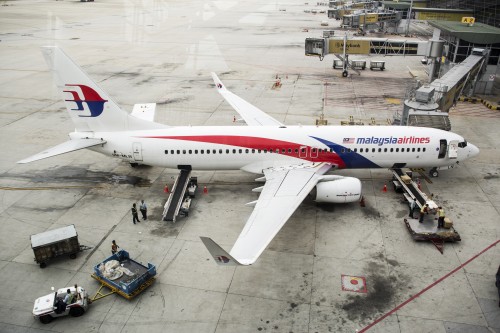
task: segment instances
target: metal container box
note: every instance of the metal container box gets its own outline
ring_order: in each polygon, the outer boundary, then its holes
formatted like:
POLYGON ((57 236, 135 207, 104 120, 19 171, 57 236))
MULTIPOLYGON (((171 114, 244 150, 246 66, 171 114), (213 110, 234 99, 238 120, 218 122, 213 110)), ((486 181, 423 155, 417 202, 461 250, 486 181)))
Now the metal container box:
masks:
POLYGON ((39 264, 41 268, 45 267, 48 260, 64 255, 68 255, 72 259, 76 258, 76 254, 81 250, 76 230, 74 225, 68 226, 48 231, 30 236, 31 240, 31 246, 35 256, 34 261, 39 264))

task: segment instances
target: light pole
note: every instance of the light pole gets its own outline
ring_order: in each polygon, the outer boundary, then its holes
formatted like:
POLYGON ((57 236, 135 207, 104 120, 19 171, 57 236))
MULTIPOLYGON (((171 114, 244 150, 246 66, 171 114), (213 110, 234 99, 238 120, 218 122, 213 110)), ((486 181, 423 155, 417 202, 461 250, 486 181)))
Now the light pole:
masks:
POLYGON ((410 8, 408 13, 406 25, 406 32, 405 36, 408 37, 409 35, 409 31, 410 21, 412 13, 413 0, 411 0, 410 4, 410 8))

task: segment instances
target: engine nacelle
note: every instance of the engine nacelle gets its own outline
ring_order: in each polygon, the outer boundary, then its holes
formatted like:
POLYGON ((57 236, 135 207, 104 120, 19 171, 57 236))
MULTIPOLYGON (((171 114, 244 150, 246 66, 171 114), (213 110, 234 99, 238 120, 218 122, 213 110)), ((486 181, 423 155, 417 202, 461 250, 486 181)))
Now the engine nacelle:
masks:
POLYGON ((316 185, 316 202, 339 203, 345 203, 359 201, 361 197, 361 188, 362 190, 361 182, 359 179, 351 177, 346 177, 339 179, 330 181, 320 182, 316 185))

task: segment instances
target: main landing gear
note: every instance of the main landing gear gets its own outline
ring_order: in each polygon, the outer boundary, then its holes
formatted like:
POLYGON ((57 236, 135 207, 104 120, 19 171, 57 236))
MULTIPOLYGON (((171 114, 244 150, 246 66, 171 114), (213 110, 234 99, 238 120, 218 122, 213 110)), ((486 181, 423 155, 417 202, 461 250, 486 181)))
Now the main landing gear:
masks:
POLYGON ((431 170, 430 168, 429 175, 434 178, 439 176, 439 172, 438 172, 437 168, 432 168, 431 170))

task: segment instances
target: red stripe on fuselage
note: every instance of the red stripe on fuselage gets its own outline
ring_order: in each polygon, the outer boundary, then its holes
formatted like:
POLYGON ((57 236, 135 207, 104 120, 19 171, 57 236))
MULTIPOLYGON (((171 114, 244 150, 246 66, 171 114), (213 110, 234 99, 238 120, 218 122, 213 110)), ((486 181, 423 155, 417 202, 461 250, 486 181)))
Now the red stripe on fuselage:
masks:
POLYGON ((266 149, 275 151, 278 150, 280 154, 313 162, 323 162, 335 164, 339 168, 345 168, 345 164, 341 158, 334 152, 330 152, 329 149, 325 150, 296 143, 259 137, 216 135, 207 135, 205 136, 144 136, 143 138, 165 139, 191 141, 227 145, 234 146, 240 148, 246 148, 260 150, 266 149), (301 153, 301 149, 305 147, 307 157, 299 156, 301 153), (311 157, 311 154, 314 155, 313 149, 317 149, 317 157, 311 157), (285 149, 285 153, 282 153, 283 149, 285 149))

